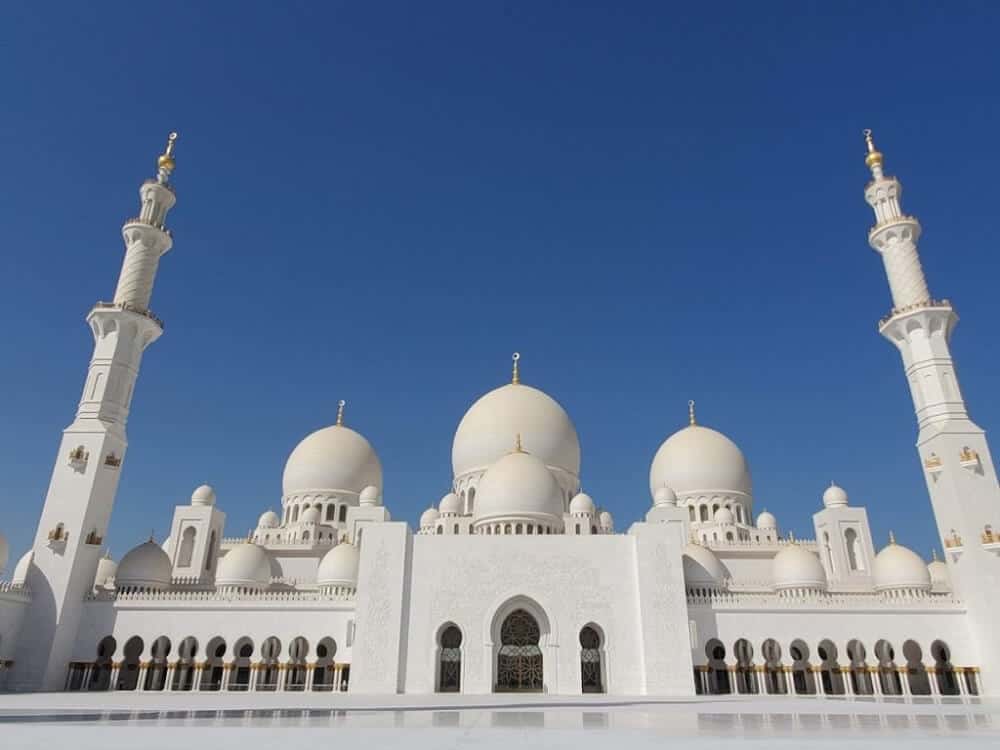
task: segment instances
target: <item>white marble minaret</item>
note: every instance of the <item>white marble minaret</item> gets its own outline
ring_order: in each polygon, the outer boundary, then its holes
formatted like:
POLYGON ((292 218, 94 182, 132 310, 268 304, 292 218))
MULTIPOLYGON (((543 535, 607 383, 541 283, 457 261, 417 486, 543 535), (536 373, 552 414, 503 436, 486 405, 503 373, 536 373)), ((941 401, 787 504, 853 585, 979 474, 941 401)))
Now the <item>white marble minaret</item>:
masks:
POLYGON ((1000 619, 1000 555, 1000 490, 984 430, 969 418, 948 344, 958 318, 948 300, 932 300, 916 248, 922 228, 916 218, 903 214, 900 201, 903 187, 896 178, 883 174, 883 156, 875 147, 870 131, 865 132, 868 153, 865 160, 874 177, 865 190, 865 198, 875 212, 876 222, 869 232, 869 244, 883 259, 894 304, 888 316, 879 323, 879 332, 900 350, 915 409, 919 431, 917 446, 941 540, 946 548, 953 584, 969 607, 970 623, 982 651, 979 662, 995 671, 984 678, 995 686, 1000 680, 1000 640, 995 637, 992 626, 1000 619))
POLYGON ((148 309, 160 256, 172 247, 172 238, 164 223, 175 198, 169 179, 174 167, 173 151, 176 133, 170 134, 165 152, 158 158, 158 175, 140 186, 140 215, 125 222, 122 231, 125 244, 125 255, 113 302, 97 302, 87 318, 96 343, 74 421, 64 430, 32 549, 33 560, 26 580, 33 597, 25 619, 30 625, 21 636, 10 686, 16 689, 58 690, 63 688, 68 663, 77 631, 85 595, 91 590, 103 540, 112 510, 127 444, 126 423, 143 351, 162 334, 162 324, 148 309))

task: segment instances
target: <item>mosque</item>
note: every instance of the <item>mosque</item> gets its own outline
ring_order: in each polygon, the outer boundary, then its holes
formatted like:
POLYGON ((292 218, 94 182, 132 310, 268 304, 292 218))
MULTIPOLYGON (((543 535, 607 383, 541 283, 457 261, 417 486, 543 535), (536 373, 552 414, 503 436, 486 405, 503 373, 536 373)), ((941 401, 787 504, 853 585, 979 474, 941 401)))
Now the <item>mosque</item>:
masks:
MULTIPOLYGON (((284 469, 280 512, 266 510, 248 537, 227 537, 224 503, 204 484, 174 510, 168 538, 141 542, 116 562, 104 553, 107 529, 126 452, 126 423, 143 353, 164 331, 149 305, 160 258, 173 246, 166 215, 174 205, 175 133, 159 158, 157 175, 140 186, 141 210, 122 227, 125 254, 114 298, 95 305, 87 317, 95 344, 77 413, 62 437, 34 540, 0 586, 0 688, 10 691, 284 691, 398 694, 526 692, 565 695, 980 695, 1000 692, 1000 642, 992 628, 1000 617, 1000 490, 984 432, 967 414, 948 344, 958 317, 949 301, 932 298, 918 257, 919 221, 901 211, 901 182, 883 172, 884 158, 866 131, 868 182, 863 195, 876 214, 867 239, 885 266, 893 303, 877 330, 900 351, 918 423, 917 448, 944 554, 929 563, 891 537, 884 546, 872 538, 866 511, 836 484, 823 489, 813 515, 814 539, 793 539, 770 512, 755 513, 750 467, 742 450, 721 432, 698 423, 692 403, 688 424, 651 448, 650 504, 641 520, 619 531, 611 515, 580 489, 581 447, 572 419, 552 396, 522 381, 518 354, 510 380, 473 403, 458 425, 452 447, 452 489, 422 514, 416 527, 389 514, 380 458, 371 443, 339 412, 335 424, 310 433, 291 451, 284 469)), ((0 536, 0 569, 7 565, 8 545, 0 536)))

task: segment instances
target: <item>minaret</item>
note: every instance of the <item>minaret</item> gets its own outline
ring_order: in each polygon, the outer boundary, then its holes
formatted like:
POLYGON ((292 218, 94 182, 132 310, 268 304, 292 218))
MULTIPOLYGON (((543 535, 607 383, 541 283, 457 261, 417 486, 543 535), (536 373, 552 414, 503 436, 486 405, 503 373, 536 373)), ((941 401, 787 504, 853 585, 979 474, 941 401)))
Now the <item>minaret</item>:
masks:
POLYGON ((61 690, 77 634, 84 599, 92 586, 104 537, 111 514, 127 443, 125 427, 143 350, 163 333, 162 322, 148 309, 160 256, 170 249, 173 237, 165 227, 165 217, 176 201, 169 179, 175 165, 173 154, 177 133, 170 133, 164 153, 158 158, 158 174, 140 187, 140 214, 123 224, 125 255, 113 302, 97 302, 87 318, 96 343, 74 421, 64 430, 33 545, 33 563, 26 583, 33 593, 18 643, 11 688, 20 689, 61 690))
POLYGON ((884 157, 876 148, 870 131, 865 131, 867 153, 865 161, 874 177, 865 188, 865 199, 875 212, 876 224, 868 231, 869 244, 883 259, 893 301, 892 310, 879 322, 879 332, 900 350, 914 405, 919 430, 917 446, 939 532, 946 550, 956 592, 966 601, 984 666, 1000 675, 1000 648, 991 632, 992 623, 1000 619, 996 593, 1000 585, 1000 558, 983 546, 985 529, 1000 529, 1000 489, 984 431, 969 418, 948 344, 958 318, 949 301, 932 299, 920 262, 917 247, 922 228, 916 218, 901 212, 901 182, 883 172, 884 157))

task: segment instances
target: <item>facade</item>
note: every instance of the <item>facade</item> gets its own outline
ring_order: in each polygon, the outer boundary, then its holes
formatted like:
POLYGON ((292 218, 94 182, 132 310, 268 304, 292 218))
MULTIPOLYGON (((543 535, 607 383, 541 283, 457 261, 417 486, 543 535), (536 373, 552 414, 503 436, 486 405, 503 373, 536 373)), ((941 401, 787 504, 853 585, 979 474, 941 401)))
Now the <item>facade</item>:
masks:
MULTIPOLYGON (((948 347, 957 317, 948 301, 932 299, 917 254, 918 220, 901 212, 901 183, 883 172, 883 161, 868 132, 866 163, 873 175, 864 192, 877 217, 868 241, 884 262, 894 305, 878 329, 901 353, 920 429, 917 444, 945 556, 929 563, 892 538, 883 546, 872 538, 866 513, 836 484, 824 489, 814 517, 814 539, 784 536, 774 515, 755 510, 750 467, 741 449, 722 433, 698 423, 692 402, 687 425, 664 440, 650 467, 651 504, 640 521, 619 533, 610 514, 580 490, 581 448, 572 420, 555 399, 522 381, 516 353, 510 382, 484 394, 460 420, 452 447, 453 482, 449 493, 422 514, 416 529, 392 517, 383 500, 382 464, 370 441, 345 423, 343 401, 334 424, 307 435, 292 451, 285 466, 280 510, 266 510, 247 538, 226 538, 223 505, 207 485, 174 510, 169 538, 142 542, 117 562, 101 552, 127 447, 126 424, 143 351, 163 333, 149 306, 160 257, 173 245, 165 219, 173 205, 174 133, 158 161, 158 175, 140 187, 140 214, 124 224, 125 257, 113 301, 97 303, 87 318, 96 343, 76 416, 63 435, 34 541, 0 587, 0 687, 15 691, 348 691, 360 694, 538 692, 558 694, 681 695, 705 694, 960 695, 1000 691, 1000 654, 989 624, 1000 616, 1000 491, 984 432, 968 416, 948 347)), ((7 543, 0 536, 0 569, 8 562, 7 543)))

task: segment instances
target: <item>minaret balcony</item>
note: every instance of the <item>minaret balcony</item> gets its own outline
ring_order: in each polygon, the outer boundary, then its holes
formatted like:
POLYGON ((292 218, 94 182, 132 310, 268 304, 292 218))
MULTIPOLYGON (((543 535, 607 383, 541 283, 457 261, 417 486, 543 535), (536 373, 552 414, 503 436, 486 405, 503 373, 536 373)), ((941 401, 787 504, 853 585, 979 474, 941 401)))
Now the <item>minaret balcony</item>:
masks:
POLYGON ((94 309, 109 310, 121 310, 141 315, 151 320, 163 330, 164 326, 164 322, 150 310, 141 308, 128 302, 115 302, 99 301, 94 304, 94 309))
POLYGON ((949 300, 945 299, 940 300, 928 299, 914 304, 899 308, 894 308, 884 317, 880 320, 878 325, 880 332, 890 323, 895 319, 900 316, 922 311, 928 311, 939 310, 945 312, 953 313, 953 309, 949 300))
POLYGON ((962 539, 953 528, 950 535, 943 540, 943 544, 945 551, 951 558, 952 562, 956 562, 960 558, 964 551, 964 547, 962 539))
POLYGON ((984 531, 981 536, 982 545, 983 549, 1000 557, 1000 532, 994 531, 991 526, 987 524, 984 528, 984 531))

